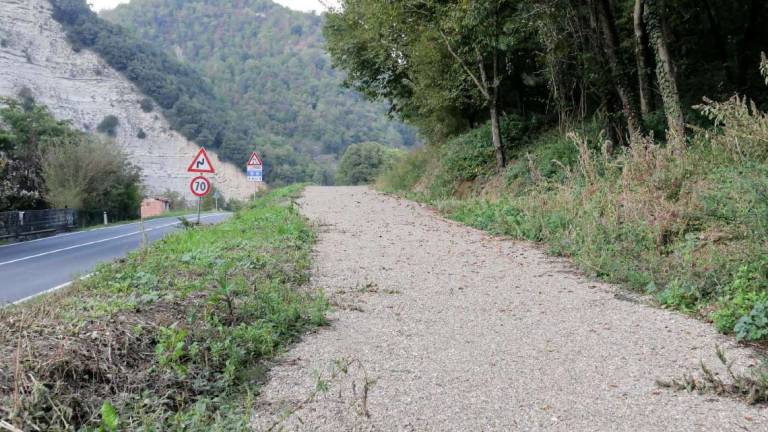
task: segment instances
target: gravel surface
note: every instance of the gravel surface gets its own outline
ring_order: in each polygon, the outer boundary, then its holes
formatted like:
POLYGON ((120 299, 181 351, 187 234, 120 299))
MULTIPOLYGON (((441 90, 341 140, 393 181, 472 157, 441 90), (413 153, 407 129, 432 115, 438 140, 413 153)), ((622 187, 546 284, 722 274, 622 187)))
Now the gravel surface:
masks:
POLYGON ((277 361, 254 409, 253 424, 257 430, 381 431, 496 431, 519 430, 606 431, 768 430, 768 408, 746 405, 733 399, 658 388, 654 380, 698 371, 700 360, 721 373, 713 347, 722 345, 740 369, 756 364, 751 352, 737 348, 731 340, 717 334, 711 325, 634 301, 614 286, 591 281, 564 261, 549 257, 532 244, 489 237, 481 232, 441 218, 424 206, 357 187, 308 187, 302 202, 303 213, 318 224, 321 239, 316 247, 314 285, 324 289, 334 307, 330 326, 304 338, 277 361))

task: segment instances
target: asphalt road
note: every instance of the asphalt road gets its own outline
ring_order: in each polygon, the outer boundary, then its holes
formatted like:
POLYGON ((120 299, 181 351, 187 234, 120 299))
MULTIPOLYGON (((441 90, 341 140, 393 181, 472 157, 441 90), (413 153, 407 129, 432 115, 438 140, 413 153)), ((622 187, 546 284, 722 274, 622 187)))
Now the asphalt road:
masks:
MULTIPOLYGON (((52 237, 0 246, 0 305, 17 302, 66 285, 75 278, 90 273, 98 263, 108 261, 124 256, 129 252, 140 247, 142 237, 138 223, 127 224, 57 235, 52 237)), ((176 217, 169 217, 146 221, 144 225, 148 240, 153 242, 178 229, 181 225, 176 217)), ((201 223, 217 223, 229 217, 228 212, 202 215, 201 223)))

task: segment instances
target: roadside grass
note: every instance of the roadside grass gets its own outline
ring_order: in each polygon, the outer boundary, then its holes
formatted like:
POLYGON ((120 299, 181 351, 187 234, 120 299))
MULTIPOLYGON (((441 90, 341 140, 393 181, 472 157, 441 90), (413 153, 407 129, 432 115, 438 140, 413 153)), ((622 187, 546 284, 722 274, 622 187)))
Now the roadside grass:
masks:
POLYGON ((101 265, 91 277, 41 300, 0 310, 0 416, 22 430, 160 431, 171 430, 246 430, 251 413, 251 401, 266 373, 265 361, 312 327, 324 325, 328 304, 324 297, 305 288, 309 276, 310 254, 315 235, 292 202, 303 188, 294 186, 266 194, 219 225, 190 228, 172 235, 115 263, 101 265))
POLYGON ((685 149, 675 149, 649 140, 609 156, 603 149, 605 140, 594 123, 581 126, 579 133, 566 134, 557 130, 545 131, 528 140, 509 141, 510 165, 500 174, 493 167, 491 142, 476 132, 457 138, 440 148, 428 147, 412 156, 407 166, 419 170, 406 177, 397 169, 383 174, 378 183, 380 188, 431 204, 445 216, 491 233, 544 243, 552 254, 569 257, 588 273, 654 296, 661 306, 672 308, 712 321, 721 332, 735 334, 740 341, 768 341, 768 116, 745 101, 735 99, 721 103, 709 102, 699 110, 715 124, 713 129, 696 131, 685 149))

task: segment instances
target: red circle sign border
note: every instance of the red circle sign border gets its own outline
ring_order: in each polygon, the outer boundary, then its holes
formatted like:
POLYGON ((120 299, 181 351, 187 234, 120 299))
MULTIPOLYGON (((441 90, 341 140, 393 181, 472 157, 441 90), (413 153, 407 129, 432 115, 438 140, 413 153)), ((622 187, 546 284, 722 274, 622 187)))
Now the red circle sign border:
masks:
POLYGON ((190 189, 193 195, 197 196, 197 197, 201 198, 209 194, 211 190, 211 184, 209 180, 205 177, 203 176, 200 176, 193 178, 190 184, 190 189), (201 194, 195 191, 194 189, 194 185, 196 181, 201 179, 204 180, 207 185, 205 192, 201 194))

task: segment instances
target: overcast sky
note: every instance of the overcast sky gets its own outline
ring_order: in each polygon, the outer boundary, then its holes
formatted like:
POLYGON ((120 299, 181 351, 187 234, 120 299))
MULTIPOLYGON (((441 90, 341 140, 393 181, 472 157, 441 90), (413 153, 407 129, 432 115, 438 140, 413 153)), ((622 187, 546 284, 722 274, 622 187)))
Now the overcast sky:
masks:
MULTIPOLYGON (((321 11, 325 9, 320 0, 272 0, 277 3, 296 10, 307 11, 321 11)), ((119 4, 128 2, 128 0, 87 0, 97 12, 104 9, 110 9, 115 7, 119 4)))

